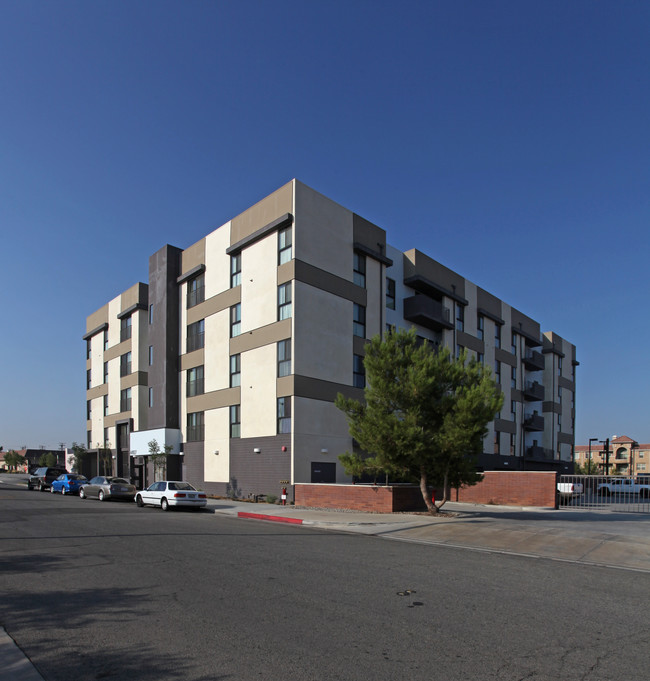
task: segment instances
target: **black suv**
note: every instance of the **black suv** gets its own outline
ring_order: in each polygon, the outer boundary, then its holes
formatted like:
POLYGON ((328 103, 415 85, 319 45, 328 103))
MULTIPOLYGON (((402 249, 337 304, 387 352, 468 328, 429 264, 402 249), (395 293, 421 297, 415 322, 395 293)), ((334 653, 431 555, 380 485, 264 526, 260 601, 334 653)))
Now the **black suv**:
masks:
POLYGON ((59 475, 69 472, 63 468, 57 467, 42 467, 37 469, 28 481, 28 490, 36 489, 44 491, 50 488, 52 482, 59 477, 59 475))

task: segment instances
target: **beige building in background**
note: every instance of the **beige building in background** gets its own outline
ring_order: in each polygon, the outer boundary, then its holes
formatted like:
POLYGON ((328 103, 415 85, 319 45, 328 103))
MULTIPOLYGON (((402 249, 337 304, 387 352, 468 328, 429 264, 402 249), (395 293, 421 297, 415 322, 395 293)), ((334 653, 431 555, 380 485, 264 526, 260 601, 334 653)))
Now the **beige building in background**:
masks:
POLYGON ((97 448, 108 442, 115 474, 132 476, 140 486, 152 481, 153 472, 148 462, 148 443, 155 439, 161 448, 169 447, 167 476, 188 479, 210 492, 242 496, 277 492, 296 482, 349 482, 337 456, 353 447, 345 419, 332 403, 339 392, 361 400, 365 383, 363 360, 367 340, 394 327, 415 327, 420 338, 459 353, 464 347, 493 369, 505 395, 503 411, 491 425, 479 465, 485 469, 573 471, 576 347, 554 333, 541 333, 539 323, 416 249, 403 253, 387 244, 385 231, 294 179, 185 250, 167 245, 150 258, 148 284, 137 284, 99 309, 86 320, 88 447, 97 448))
MULTIPOLYGON (((650 475, 650 443, 640 443, 626 436, 613 435, 609 442, 609 473, 628 476, 645 475, 650 475)), ((585 466, 589 460, 595 463, 601 473, 605 474, 606 456, 603 442, 597 440, 591 444, 591 448, 587 445, 576 445, 575 450, 575 465, 585 466)))

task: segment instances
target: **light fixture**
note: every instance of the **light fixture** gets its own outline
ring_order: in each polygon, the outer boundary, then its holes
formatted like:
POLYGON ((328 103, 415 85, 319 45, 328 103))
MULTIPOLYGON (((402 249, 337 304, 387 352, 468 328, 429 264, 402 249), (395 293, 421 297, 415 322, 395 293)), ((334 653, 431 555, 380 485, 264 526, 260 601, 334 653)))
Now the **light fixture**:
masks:
POLYGON ((261 453, 261 449, 259 448, 254 448, 253 452, 258 454, 261 453))
POLYGON ((219 450, 215 450, 214 453, 214 455, 219 455, 219 450))

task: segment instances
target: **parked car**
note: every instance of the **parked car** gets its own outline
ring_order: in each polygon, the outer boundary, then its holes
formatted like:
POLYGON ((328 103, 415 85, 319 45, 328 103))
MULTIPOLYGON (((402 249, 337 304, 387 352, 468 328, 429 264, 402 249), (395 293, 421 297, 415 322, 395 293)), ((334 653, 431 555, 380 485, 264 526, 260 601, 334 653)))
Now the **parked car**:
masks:
POLYGON ((61 475, 51 483, 50 489, 51 493, 72 494, 78 494, 82 484, 88 483, 88 479, 82 475, 65 473, 61 475))
POLYGON ((137 505, 142 508, 145 504, 159 506, 163 511, 167 511, 174 507, 185 507, 199 509, 206 506, 207 502, 207 497, 205 493, 198 490, 187 482, 181 481, 160 481, 152 484, 145 490, 137 492, 135 499, 137 505))
POLYGON ((44 491, 50 488, 52 482, 57 479, 61 475, 67 473, 66 468, 56 467, 39 467, 28 480, 28 490, 37 489, 41 491, 44 491))
POLYGON ((79 494, 80 498, 84 499, 89 498, 97 498, 101 501, 113 499, 122 499, 133 500, 136 493, 136 487, 124 478, 109 476, 96 476, 80 487, 79 494))
POLYGON ((583 494, 584 488, 582 483, 574 482, 561 482, 557 484, 557 491, 561 503, 566 503, 570 500, 583 494))
POLYGON ((608 496, 613 495, 636 494, 643 498, 650 498, 650 481, 639 480, 635 480, 628 478, 612 478, 608 481, 598 485, 597 493, 600 495, 608 496))

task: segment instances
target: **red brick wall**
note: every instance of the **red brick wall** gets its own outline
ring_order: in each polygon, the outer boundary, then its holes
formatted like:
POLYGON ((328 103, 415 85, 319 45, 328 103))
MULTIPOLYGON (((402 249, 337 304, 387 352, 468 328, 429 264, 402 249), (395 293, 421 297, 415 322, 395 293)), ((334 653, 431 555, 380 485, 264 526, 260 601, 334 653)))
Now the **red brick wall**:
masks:
POLYGON ((544 471, 493 471, 484 473, 483 481, 474 486, 459 489, 457 495, 456 490, 452 490, 450 500, 469 503, 556 508, 556 473, 544 471))
POLYGON ((425 508, 419 488, 410 486, 391 487, 387 486, 324 484, 295 484, 295 505, 300 506, 322 508, 341 508, 361 511, 389 513, 394 511, 411 510, 419 510, 425 508))

